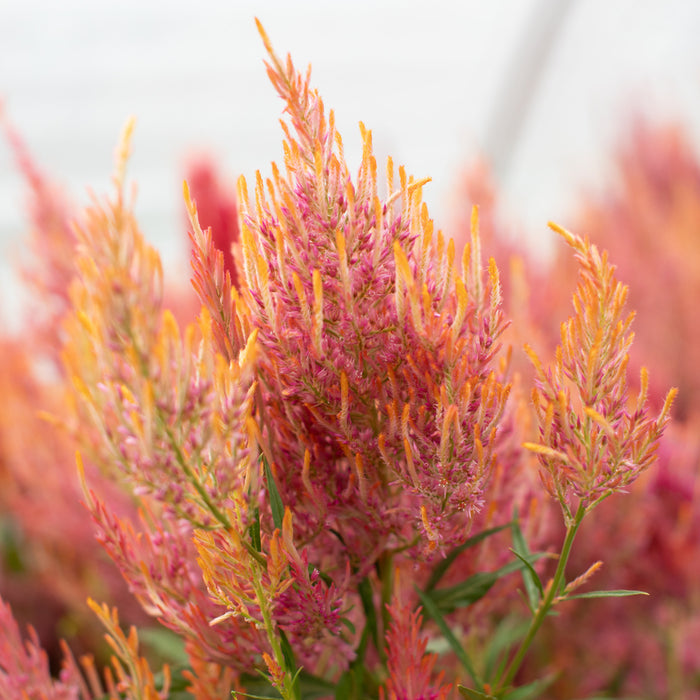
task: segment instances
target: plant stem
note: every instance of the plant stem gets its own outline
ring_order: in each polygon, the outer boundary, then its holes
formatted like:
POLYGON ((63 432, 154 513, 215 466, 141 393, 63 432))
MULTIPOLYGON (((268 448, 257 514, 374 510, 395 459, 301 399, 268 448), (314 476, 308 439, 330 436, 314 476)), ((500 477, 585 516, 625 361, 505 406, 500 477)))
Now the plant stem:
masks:
POLYGON ((382 636, 378 640, 380 648, 377 651, 382 661, 386 662, 386 655, 385 648, 383 643, 386 637, 391 621, 390 615, 388 609, 392 599, 394 582, 393 554, 389 552, 384 552, 379 559, 379 573, 381 581, 380 612, 379 612, 382 623, 382 636))
POLYGON ((277 687, 284 700, 298 700, 298 686, 295 680, 294 669, 288 668, 287 661, 282 650, 279 636, 275 628, 270 612, 268 603, 269 599, 264 590, 260 578, 260 572, 256 571, 252 581, 260 609, 266 634, 272 650, 274 659, 284 673, 283 687, 277 687))
POLYGON ((158 411, 158 417, 169 440, 177 461, 189 481, 200 497, 207 508, 218 522, 225 528, 232 529, 232 524, 223 512, 216 506, 187 462, 177 441, 171 429, 167 424, 163 416, 158 411))
POLYGON ((502 693, 512 682, 521 666, 525 656, 545 618, 553 606, 560 592, 562 584, 565 580, 565 570, 576 533, 586 512, 585 507, 580 504, 573 520, 567 527, 566 534, 554 576, 546 593, 534 615, 527 633, 520 645, 517 652, 505 670, 500 681, 497 685, 497 693, 502 693))

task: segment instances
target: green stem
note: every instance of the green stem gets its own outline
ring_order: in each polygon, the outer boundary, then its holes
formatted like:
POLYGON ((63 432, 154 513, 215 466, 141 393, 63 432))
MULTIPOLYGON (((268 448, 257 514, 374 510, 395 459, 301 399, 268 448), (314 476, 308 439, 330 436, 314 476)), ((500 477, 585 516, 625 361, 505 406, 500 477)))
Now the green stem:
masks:
POLYGON ((565 571, 575 536, 586 511, 585 507, 580 504, 573 520, 567 527, 567 531, 555 573, 546 595, 540 604, 531 622, 527 633, 520 645, 517 652, 505 670, 501 679, 497 686, 497 693, 502 693, 512 682, 521 666, 526 654, 545 618, 553 606, 565 579, 565 571))
POLYGON ((284 671, 284 683, 283 687, 278 689, 285 700, 298 700, 298 685, 295 681, 295 676, 292 669, 288 668, 286 659, 282 650, 279 636, 276 631, 270 612, 268 603, 269 599, 262 587, 258 572, 253 578, 253 585, 259 604, 265 630, 276 662, 284 671))
POLYGON ((227 529, 232 529, 231 523, 224 513, 215 505, 187 462, 170 428, 166 423, 160 412, 158 412, 158 417, 170 442, 171 447, 175 453, 176 460, 182 469, 188 480, 192 485, 208 509, 217 521, 227 529))
POLYGON ((382 661, 386 662, 386 654, 384 644, 389 627, 391 623, 391 618, 388 609, 393 593, 394 582, 393 559, 393 554, 386 552, 379 557, 379 574, 381 579, 380 614, 380 618, 382 621, 382 637, 378 638, 379 648, 377 651, 382 661))

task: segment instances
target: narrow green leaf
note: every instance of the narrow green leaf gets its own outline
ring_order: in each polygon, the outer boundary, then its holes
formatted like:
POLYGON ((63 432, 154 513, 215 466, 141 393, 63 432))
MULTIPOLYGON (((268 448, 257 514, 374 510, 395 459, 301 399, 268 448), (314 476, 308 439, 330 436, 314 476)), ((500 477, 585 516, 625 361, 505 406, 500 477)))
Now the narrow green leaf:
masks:
POLYGON ((23 573, 26 569, 26 557, 23 553, 23 546, 21 534, 18 530, 18 526, 8 518, 3 517, 0 521, 0 557, 3 561, 3 568, 12 573, 23 573))
POLYGON ((542 582, 539 577, 533 566, 529 563, 528 558, 531 554, 519 524, 516 511, 511 527, 513 546, 512 551, 519 559, 525 563, 525 567, 521 573, 531 612, 536 610, 544 593, 542 582))
POLYGON ((554 673, 523 686, 516 688, 508 693, 503 697, 509 700, 531 700, 534 698, 540 697, 542 692, 548 688, 556 679, 558 674, 554 673))
POLYGON ((260 518, 260 514, 259 507, 256 505, 253 511, 253 515, 250 527, 251 539, 252 545, 257 552, 262 552, 260 518))
POLYGON ((497 580, 509 574, 524 569, 527 562, 531 563, 544 556, 544 553, 529 554, 527 560, 519 560, 510 562, 494 572, 479 572, 469 577, 461 583, 454 586, 430 591, 429 595, 443 614, 449 613, 459 608, 465 607, 479 600, 485 596, 497 580))
POLYGON ((534 568, 526 558, 512 548, 509 550, 525 565, 521 572, 528 599, 528 604, 531 612, 535 612, 541 598, 544 594, 544 589, 541 581, 534 568))
POLYGON ((484 662, 485 678, 489 680, 500 676, 503 666, 507 663, 508 655, 504 654, 525 637, 530 625, 529 621, 524 620, 513 617, 508 617, 499 624, 491 638, 486 649, 484 662))
POLYGON ((234 698, 250 698, 254 700, 280 700, 281 696, 275 689, 270 686, 269 682, 248 677, 244 677, 241 679, 244 684, 246 691, 232 691, 230 695, 234 698), (257 692, 266 692, 277 693, 274 695, 262 695, 248 691, 249 690, 257 690, 257 692))
POLYGON ((336 684, 334 696, 336 700, 352 700, 359 696, 358 681, 356 677, 357 668, 352 667, 342 675, 336 684))
POLYGON ((171 665, 175 664, 185 666, 189 665, 189 657, 186 652, 184 643, 182 638, 170 630, 163 627, 147 627, 139 630, 139 639, 150 652, 156 654, 169 664, 171 665))
POLYGON ((263 454, 261 457, 263 462, 265 477, 269 494, 271 510, 275 527, 281 530, 284 516, 284 506, 275 482, 274 477, 266 458, 263 454))
POLYGON ((278 629, 281 644, 281 648, 288 671, 292 671, 298 668, 297 666, 293 650, 286 635, 282 629, 278 629))
POLYGON ((363 662, 366 654, 368 643, 369 638, 371 637, 371 632, 366 624, 362 631, 361 637, 356 649, 356 662, 359 664, 363 662))
POLYGON ((479 689, 484 688, 466 651, 458 641, 449 627, 437 606, 428 594, 415 587, 422 604, 424 610, 432 619, 437 625, 441 632, 460 662, 479 689))
POLYGON ((292 679, 291 684, 292 688, 293 696, 295 700, 301 700, 302 697, 299 685, 299 678, 302 670, 301 668, 297 668, 292 679))
POLYGON ((255 700, 280 700, 281 696, 277 690, 272 687, 269 680, 262 671, 258 671, 256 675, 242 674, 240 682, 244 690, 240 691, 231 691, 232 698, 252 698, 255 700))
POLYGON ((459 685, 458 686, 458 690, 462 696, 468 700, 498 700, 495 696, 459 685))
POLYGON ((346 617, 340 617, 339 622, 345 626, 354 637, 356 633, 356 628, 354 624, 346 617))
MULTIPOLYGON (((246 691, 232 691, 232 697, 251 698, 258 700, 280 700, 281 696, 276 689, 271 686, 268 678, 261 674, 261 677, 245 674, 239 679, 246 691)), ((326 698, 333 695, 337 685, 302 670, 296 674, 300 693, 304 700, 314 700, 318 698, 326 698)))
POLYGON ((381 648, 379 638, 378 625, 372 589, 369 579, 366 577, 359 582, 358 589, 366 622, 365 630, 368 630, 376 649, 381 653, 381 648))
POLYGON ((499 577, 495 572, 479 572, 469 577, 461 583, 450 587, 431 591, 430 596, 437 606, 441 613, 446 614, 451 612, 458 608, 465 607, 479 600, 485 596, 499 577))
POLYGON ((344 673, 340 678, 337 683, 334 695, 336 700, 350 700, 352 689, 352 680, 348 673, 344 673))
POLYGON ((312 700, 316 698, 327 697, 333 694, 336 684, 330 682, 303 671, 299 675, 299 684, 302 697, 306 700, 312 700))
POLYGON ((650 594, 644 591, 618 589, 620 590, 603 590, 587 592, 566 596, 566 600, 590 598, 621 597, 634 596, 641 595, 646 596, 650 594))
POLYGON ((440 560, 434 568, 428 581, 425 588, 427 592, 431 591, 439 582, 449 568, 459 555, 465 550, 474 546, 489 537, 494 535, 503 530, 510 527, 511 523, 507 523, 503 525, 482 531, 471 537, 463 543, 451 550, 449 554, 444 559, 440 560))

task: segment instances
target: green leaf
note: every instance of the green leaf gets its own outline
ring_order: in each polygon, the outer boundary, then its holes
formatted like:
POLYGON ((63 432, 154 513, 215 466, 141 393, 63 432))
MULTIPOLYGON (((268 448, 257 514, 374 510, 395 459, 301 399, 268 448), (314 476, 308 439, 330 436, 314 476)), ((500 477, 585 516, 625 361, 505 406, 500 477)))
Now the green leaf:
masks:
POLYGON ((513 617, 508 617, 499 624, 491 638, 486 649, 484 665, 486 679, 492 679, 500 676, 502 669, 497 667, 500 658, 500 665, 504 667, 508 659, 508 655, 501 656, 504 652, 509 650, 517 643, 521 641, 526 635, 530 625, 529 621, 513 617))
MULTIPOLYGON (((326 692, 324 697, 333 696, 341 700, 363 700, 377 697, 379 689, 378 681, 368 672, 364 659, 369 633, 368 627, 365 626, 357 652, 356 657, 337 682, 330 686, 332 692, 326 692)), ((308 697, 304 692, 304 700, 308 697)))
POLYGON ((495 696, 459 685, 458 686, 458 690, 462 696, 468 700, 498 700, 495 696))
POLYGON ((498 579, 498 575, 494 572, 479 572, 469 577, 461 583, 450 587, 431 591, 430 596, 438 606, 441 612, 446 613, 452 612, 456 609, 467 606, 483 598, 498 579))
POLYGON ((297 666, 293 650, 288 640, 286 635, 282 629, 278 629, 281 644, 281 648, 287 669, 290 672, 297 669, 297 666))
POLYGON ((260 519, 260 513, 259 508, 257 504, 253 510, 253 516, 250 527, 251 541, 253 546, 258 553, 262 552, 260 519))
POLYGON ((26 565, 21 534, 16 523, 7 518, 3 517, 0 521, 0 557, 2 560, 3 568, 10 573, 23 573, 26 569, 26 565))
POLYGON ((443 616, 435 603, 428 594, 415 587, 416 590, 425 611, 437 625, 446 640, 462 665, 480 690, 483 686, 466 651, 458 641, 445 621, 443 616))
POLYGON ((554 673, 542 678, 534 681, 524 686, 519 687, 507 693, 504 697, 508 700, 531 700, 540 696, 542 692, 548 688, 556 679, 559 674, 554 673))
POLYGON ((316 698, 327 697, 333 694, 335 688, 335 684, 318 677, 302 671, 299 675, 299 685, 302 697, 306 700, 313 700, 316 698))
MULTIPOLYGON (((282 694, 272 695, 259 695, 244 691, 231 691, 232 698, 250 698, 253 700, 280 700, 282 694)), ((272 692, 277 692, 277 691, 268 684, 268 686, 272 692)), ((246 688, 248 687, 248 683, 246 683, 246 688)))
POLYGON ((376 649, 381 653, 382 649, 379 640, 378 625, 372 589, 369 579, 366 577, 359 582, 358 589, 366 622, 365 631, 368 630, 376 649))
POLYGON ((512 551, 520 560, 524 562, 525 566, 521 573, 531 612, 535 612, 544 593, 543 586, 538 574, 528 560, 528 558, 531 554, 519 524, 516 511, 511 527, 513 546, 512 551))
POLYGON ((176 664, 184 666, 189 665, 189 658, 185 650, 182 638, 170 630, 163 627, 148 627, 139 630, 139 641, 151 652, 156 654, 162 659, 171 664, 176 664))
MULTIPOLYGON (((246 691, 232 691, 232 698, 251 698, 255 700, 280 700, 281 696, 277 690, 272 687, 267 677, 262 674, 258 676, 252 676, 244 673, 240 680, 246 691)), ((301 670, 296 676, 300 695, 306 700, 314 700, 318 698, 333 696, 335 684, 301 670)))
POLYGON ((270 504, 273 520, 275 527, 281 530, 284 516, 284 506, 278 490, 270 467, 265 456, 261 455, 264 467, 264 472, 270 499, 270 504))
POLYGON ((269 679, 260 672, 260 676, 256 676, 245 674, 241 676, 240 681, 245 691, 232 691, 232 698, 252 698, 255 700, 279 700, 281 696, 278 691, 271 686, 269 679))
POLYGON ((647 596, 650 594, 644 591, 619 589, 617 590, 603 590, 587 592, 566 596, 566 600, 590 598, 621 597, 636 596, 640 595, 647 596))
POLYGON ((430 591, 428 595, 434 602, 442 613, 447 614, 459 608, 465 607, 479 600, 485 596, 497 580, 511 573, 525 568, 527 562, 532 562, 544 556, 544 552, 528 555, 527 560, 521 560, 510 562, 494 572, 479 572, 469 577, 461 583, 454 586, 430 591))
POLYGON ((448 569, 460 554, 467 549, 472 547, 489 537, 494 535, 503 530, 511 526, 511 522, 506 524, 479 532, 465 541, 465 542, 451 550, 449 554, 434 567, 430 577, 426 585, 425 590, 429 592, 437 585, 448 569))
POLYGON ((335 691, 334 696, 336 700, 349 700, 352 696, 352 679, 350 673, 346 671, 339 679, 335 691))
POLYGON ((341 617, 338 621, 342 624, 348 629, 352 636, 355 636, 356 632, 356 628, 354 624, 346 617, 341 617))
POLYGON ((335 688, 334 697, 338 700, 352 700, 363 697, 362 689, 364 676, 364 666, 357 666, 353 664, 340 678, 335 688))

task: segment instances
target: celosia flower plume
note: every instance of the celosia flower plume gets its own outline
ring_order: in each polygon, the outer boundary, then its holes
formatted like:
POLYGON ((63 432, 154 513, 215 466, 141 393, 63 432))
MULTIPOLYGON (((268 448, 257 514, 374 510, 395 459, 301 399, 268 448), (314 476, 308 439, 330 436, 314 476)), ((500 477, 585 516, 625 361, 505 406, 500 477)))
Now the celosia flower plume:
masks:
MULTIPOLYGON (((63 662, 59 680, 52 677, 46 655, 39 645, 35 631, 30 626, 27 639, 23 639, 20 630, 7 605, 0 598, 0 695, 5 700, 168 700, 170 688, 170 669, 164 665, 157 682, 147 660, 140 654, 138 634, 134 626, 126 635, 120 627, 117 611, 88 599, 88 604, 107 631, 105 638, 113 653, 112 666, 104 670, 104 682, 100 677, 93 658, 87 655, 81 658, 79 666, 65 643, 62 644, 63 662)), ((214 700, 203 695, 201 700, 214 700)))
POLYGON ((37 167, 25 143, 9 121, 0 102, 0 125, 14 154, 17 165, 24 176, 28 186, 28 209, 31 225, 32 262, 26 265, 25 274, 34 290, 41 297, 41 305, 32 310, 33 316, 32 329, 44 352, 57 354, 61 346, 60 320, 71 306, 68 293, 70 282, 75 272, 73 253, 76 241, 71 222, 75 215, 74 209, 61 189, 37 167))
POLYGON ((143 514, 138 522, 124 521, 86 485, 86 501, 100 530, 99 537, 147 611, 178 632, 198 642, 194 648, 207 660, 227 661, 240 668, 248 667, 264 642, 256 630, 227 622, 212 629, 208 622, 225 612, 207 595, 192 538, 193 528, 240 527, 242 490, 255 452, 250 446, 247 422, 251 412, 254 387, 255 333, 237 361, 227 362, 215 352, 210 320, 205 310, 198 325, 189 326, 182 338, 173 315, 161 308, 161 269, 156 253, 144 242, 123 191, 123 174, 130 130, 126 130, 115 175, 116 197, 105 203, 97 202, 85 215, 85 225, 78 230, 81 242, 80 275, 71 291, 76 311, 65 323, 70 339, 65 350, 65 361, 74 383, 77 415, 82 425, 90 425, 93 430, 78 436, 87 456, 115 478, 126 482, 141 499, 143 514))
POLYGON ((433 671, 437 660, 437 655, 426 652, 428 638, 421 630, 423 620, 420 610, 415 610, 404 601, 405 593, 401 589, 403 583, 398 571, 395 580, 395 593, 389 608, 391 622, 386 637, 389 679, 385 688, 380 689, 380 700, 400 700, 404 698, 422 698, 426 700, 446 700, 451 690, 451 684, 443 683, 444 671, 436 676, 433 671))
POLYGON ((427 541, 431 547, 444 547, 464 536, 471 514, 480 507, 482 490, 489 473, 492 445, 507 394, 493 364, 503 326, 498 273, 492 262, 487 275, 482 270, 476 223, 472 243, 464 253, 461 276, 455 273, 454 244, 435 231, 420 193, 427 180, 413 180, 399 167, 397 182, 391 158, 387 164, 387 200, 377 195, 377 168, 370 131, 361 125, 364 155, 355 181, 349 172, 332 110, 327 117, 321 99, 290 62, 278 60, 263 32, 270 59, 267 74, 285 102, 292 129, 285 126, 284 171, 273 165, 272 178, 256 177, 254 208, 249 205, 247 183, 241 181, 243 259, 249 324, 258 329, 261 352, 261 384, 265 406, 261 439, 279 478, 284 502, 305 502, 298 528, 323 552, 342 550, 354 568, 366 571, 384 547, 427 541))
POLYGON ((578 285, 573 300, 575 314, 561 326, 561 344, 556 350, 554 363, 545 368, 533 351, 528 351, 537 371, 533 398, 540 425, 540 442, 525 445, 540 456, 543 467, 543 480, 547 489, 562 505, 568 520, 579 507, 588 509, 613 492, 622 490, 654 461, 658 442, 669 419, 670 408, 678 389, 670 389, 659 417, 651 418, 646 407, 648 379, 646 369, 642 369, 639 394, 634 402, 630 403, 627 388, 628 352, 634 337, 630 330, 634 314, 624 314, 628 288, 617 280, 606 253, 601 254, 594 245, 558 227, 553 226, 574 250, 580 265, 578 285))

